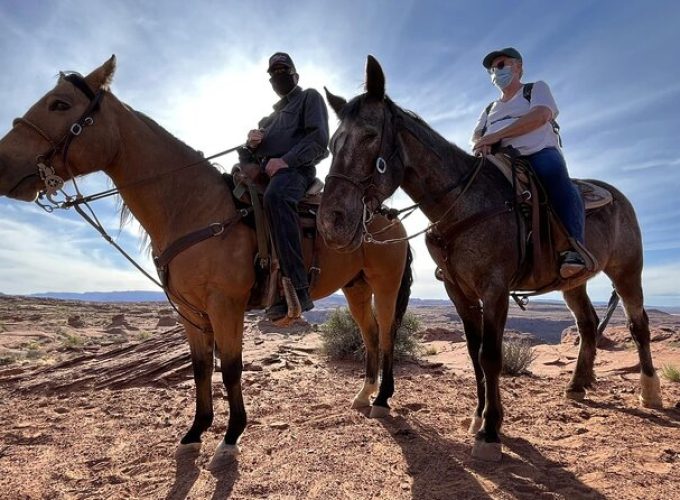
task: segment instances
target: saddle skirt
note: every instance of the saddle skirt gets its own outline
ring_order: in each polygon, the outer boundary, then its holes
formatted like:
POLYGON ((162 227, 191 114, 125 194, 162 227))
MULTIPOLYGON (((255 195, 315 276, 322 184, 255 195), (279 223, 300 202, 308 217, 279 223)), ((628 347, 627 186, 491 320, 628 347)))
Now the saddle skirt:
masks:
MULTIPOLYGON (((572 179, 572 183, 576 186, 583 200, 584 204, 585 210, 593 210, 605 206, 613 201, 613 195, 606 189, 584 180, 576 179, 572 179)), ((486 158, 500 170, 512 186, 512 159, 507 153, 498 153, 493 155, 487 155, 486 158)), ((517 195, 521 197, 523 193, 527 192, 530 182, 527 174, 522 170, 517 170, 516 185, 517 195)))

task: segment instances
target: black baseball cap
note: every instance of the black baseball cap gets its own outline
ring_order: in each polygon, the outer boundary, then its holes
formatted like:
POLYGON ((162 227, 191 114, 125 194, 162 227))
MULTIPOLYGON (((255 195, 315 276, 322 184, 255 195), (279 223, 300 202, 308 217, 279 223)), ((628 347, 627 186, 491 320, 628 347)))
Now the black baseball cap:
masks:
POLYGON ((292 58, 286 53, 282 52, 275 52, 269 59, 268 70, 269 74, 276 66, 284 66, 290 69, 294 72, 296 71, 292 58))
POLYGON ((485 68, 489 69, 494 59, 501 56, 504 56, 522 61, 522 56, 515 48, 511 47, 501 49, 497 50, 491 52, 485 56, 482 63, 485 68))

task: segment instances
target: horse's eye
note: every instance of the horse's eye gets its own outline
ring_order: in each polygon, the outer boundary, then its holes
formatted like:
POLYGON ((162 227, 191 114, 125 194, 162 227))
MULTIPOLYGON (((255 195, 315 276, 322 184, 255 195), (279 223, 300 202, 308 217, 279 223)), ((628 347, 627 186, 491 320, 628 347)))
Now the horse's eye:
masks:
POLYGON ((69 109, 70 109, 71 105, 68 103, 64 101, 58 100, 56 100, 50 104, 49 109, 51 111, 65 111, 69 109))
POLYGON ((373 141, 378 137, 378 133, 374 132, 368 132, 361 140, 362 143, 367 143, 373 141))

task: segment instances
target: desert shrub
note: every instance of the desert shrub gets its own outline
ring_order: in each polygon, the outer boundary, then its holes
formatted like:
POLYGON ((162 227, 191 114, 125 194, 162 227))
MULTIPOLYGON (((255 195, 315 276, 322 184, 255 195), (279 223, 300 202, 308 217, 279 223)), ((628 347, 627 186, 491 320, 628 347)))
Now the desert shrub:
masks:
POLYGON ((425 351, 425 355, 430 356, 436 355, 439 352, 436 346, 428 346, 425 351))
POLYGON ((528 367, 536 357, 530 342, 523 340, 510 339, 503 342, 502 349, 502 357, 503 361, 502 374, 515 376, 529 373, 528 367))
POLYGON ((143 330, 136 335, 137 340, 142 341, 149 339, 152 335, 149 331, 143 330))
POLYGON ((71 349, 78 348, 84 345, 84 339, 78 335, 69 333, 64 333, 61 339, 61 342, 64 347, 71 349))
MULTIPOLYGON (((320 331, 323 352, 333 359, 363 359, 364 353, 364 346, 360 331, 358 327, 347 308, 338 308, 330 314, 327 320, 321 327, 320 331)), ((422 348, 418 339, 415 334, 420 328, 420 322, 416 315, 407 311, 400 327, 397 331, 394 348, 395 358, 400 359, 416 357, 421 354, 422 348)))
POLYGON ((18 361, 19 357, 15 354, 6 354, 0 356, 0 367, 12 364, 18 361))
POLYGON ((680 369, 672 364, 667 364, 662 367, 661 371, 663 376, 668 380, 674 382, 680 382, 680 369))
POLYGON ((31 341, 24 345, 26 351, 25 355, 26 359, 39 359, 42 355, 41 348, 40 344, 36 341, 31 341))

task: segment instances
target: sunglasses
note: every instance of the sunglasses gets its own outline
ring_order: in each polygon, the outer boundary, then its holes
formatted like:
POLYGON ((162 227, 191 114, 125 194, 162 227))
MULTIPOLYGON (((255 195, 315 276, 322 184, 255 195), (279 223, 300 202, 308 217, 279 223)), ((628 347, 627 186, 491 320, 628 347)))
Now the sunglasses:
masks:
POLYGON ((294 70, 293 69, 288 67, 280 66, 281 67, 276 67, 269 71, 270 76, 272 76, 282 74, 294 74, 294 70))
POLYGON ((505 68, 507 66, 511 66, 514 64, 510 61, 507 61, 503 60, 498 63, 494 66, 490 67, 487 71, 489 72, 487 73, 493 73, 497 70, 501 70, 505 68))

